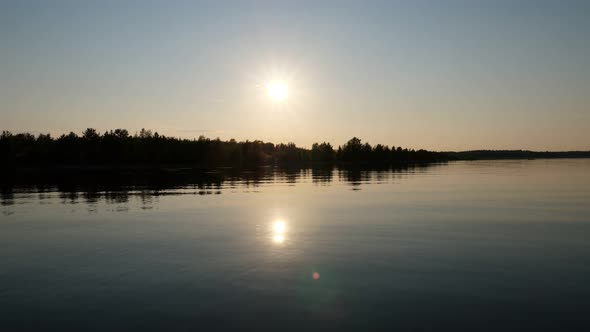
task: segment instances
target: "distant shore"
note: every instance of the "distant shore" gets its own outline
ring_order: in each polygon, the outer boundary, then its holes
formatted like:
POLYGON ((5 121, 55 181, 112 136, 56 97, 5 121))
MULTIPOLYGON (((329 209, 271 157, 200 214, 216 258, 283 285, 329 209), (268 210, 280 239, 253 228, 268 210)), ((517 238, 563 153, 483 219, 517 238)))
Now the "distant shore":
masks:
POLYGON ((539 151, 517 150, 472 150, 474 151, 450 152, 443 152, 446 154, 453 160, 494 160, 517 159, 536 159, 581 158, 590 158, 590 151, 557 151, 553 152, 547 151, 543 152, 539 151))

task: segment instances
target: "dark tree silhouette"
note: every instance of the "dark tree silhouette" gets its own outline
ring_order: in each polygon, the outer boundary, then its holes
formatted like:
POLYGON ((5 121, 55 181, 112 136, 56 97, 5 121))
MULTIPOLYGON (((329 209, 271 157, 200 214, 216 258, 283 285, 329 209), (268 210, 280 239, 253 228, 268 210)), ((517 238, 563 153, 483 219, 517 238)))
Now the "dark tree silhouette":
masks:
POLYGON ((311 155, 310 153, 311 160, 317 161, 330 162, 334 161, 336 157, 336 154, 331 144, 324 142, 320 144, 316 143, 312 144, 311 155))
POLYGON ((109 130, 101 134, 93 128, 87 128, 80 137, 75 133, 64 134, 55 139, 47 134, 41 134, 36 137, 30 133, 15 134, 5 131, 0 136, 0 154, 4 165, 30 165, 34 166, 53 165, 144 165, 187 164, 204 166, 227 165, 291 164, 311 162, 331 163, 335 162, 356 163, 390 163, 429 162, 449 159, 446 154, 421 150, 417 151, 398 148, 390 148, 385 145, 378 144, 374 147, 354 137, 335 151, 332 145, 326 142, 313 144, 311 149, 298 148, 294 143, 282 144, 274 144, 258 140, 239 142, 235 140, 223 141, 218 138, 210 139, 203 136, 192 140, 167 137, 143 128, 132 137, 126 129, 109 130))

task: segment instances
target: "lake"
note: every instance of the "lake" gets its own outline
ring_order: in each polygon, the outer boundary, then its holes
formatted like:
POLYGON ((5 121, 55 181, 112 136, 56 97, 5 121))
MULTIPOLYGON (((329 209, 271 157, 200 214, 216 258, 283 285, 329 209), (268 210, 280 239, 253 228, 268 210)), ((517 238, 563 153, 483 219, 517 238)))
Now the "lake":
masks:
POLYGON ((212 170, 197 176, 158 181, 80 181, 17 184, 3 187, 0 204, 0 331, 158 331, 255 330, 259 331, 326 330, 372 331, 377 330, 469 330, 473 331, 574 330, 590 329, 590 159, 558 159, 554 160, 466 161, 415 167, 365 169, 345 168, 278 169, 266 167, 247 171, 227 169, 212 170))

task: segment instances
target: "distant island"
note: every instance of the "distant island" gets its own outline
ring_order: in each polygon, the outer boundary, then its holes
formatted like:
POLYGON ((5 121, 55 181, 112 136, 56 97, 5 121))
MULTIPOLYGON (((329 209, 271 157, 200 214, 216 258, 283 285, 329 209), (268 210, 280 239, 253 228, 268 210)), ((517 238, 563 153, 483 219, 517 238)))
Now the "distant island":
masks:
POLYGON ((442 162, 454 160, 502 159, 565 158, 590 158, 590 151, 546 152, 538 152, 518 150, 486 150, 455 152, 437 152, 421 149, 417 150, 379 144, 371 145, 356 137, 337 147, 328 142, 314 143, 311 149, 298 147, 293 143, 275 144, 258 140, 244 141, 212 139, 202 136, 197 139, 184 139, 166 136, 144 129, 132 136, 126 129, 109 130, 101 134, 96 129, 88 128, 81 135, 71 132, 55 138, 47 134, 34 135, 29 133, 13 134, 4 130, 0 136, 0 154, 3 168, 36 167, 43 167, 64 165, 73 166, 112 166, 122 165, 129 166, 188 165, 201 167, 222 166, 267 165, 286 165, 310 163, 385 164, 401 164, 442 162))
POLYGON ((567 158, 590 158, 590 151, 561 151, 553 152, 547 151, 543 152, 539 151, 517 150, 471 150, 473 151, 451 152, 445 152, 451 159, 458 160, 483 160, 506 159, 544 159, 567 158))

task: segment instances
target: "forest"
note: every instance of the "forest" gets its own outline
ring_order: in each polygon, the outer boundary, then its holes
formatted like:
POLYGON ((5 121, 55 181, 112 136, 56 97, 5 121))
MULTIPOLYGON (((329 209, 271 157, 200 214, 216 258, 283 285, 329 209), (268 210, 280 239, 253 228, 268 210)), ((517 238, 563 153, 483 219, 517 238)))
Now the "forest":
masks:
POLYGON ((125 129, 109 130, 101 133, 90 127, 79 135, 73 132, 56 137, 46 134, 35 135, 28 133, 13 134, 4 130, 0 136, 0 154, 3 166, 30 165, 34 166, 55 165, 169 165, 176 164, 206 166, 280 165, 287 165, 313 162, 332 163, 381 163, 386 164, 446 161, 450 157, 446 153, 418 150, 379 144, 373 146, 354 137, 342 145, 335 147, 328 142, 314 143, 310 149, 299 147, 293 143, 275 144, 258 140, 244 141, 212 139, 201 136, 197 139, 185 139, 165 136, 145 129, 132 135, 125 129))

